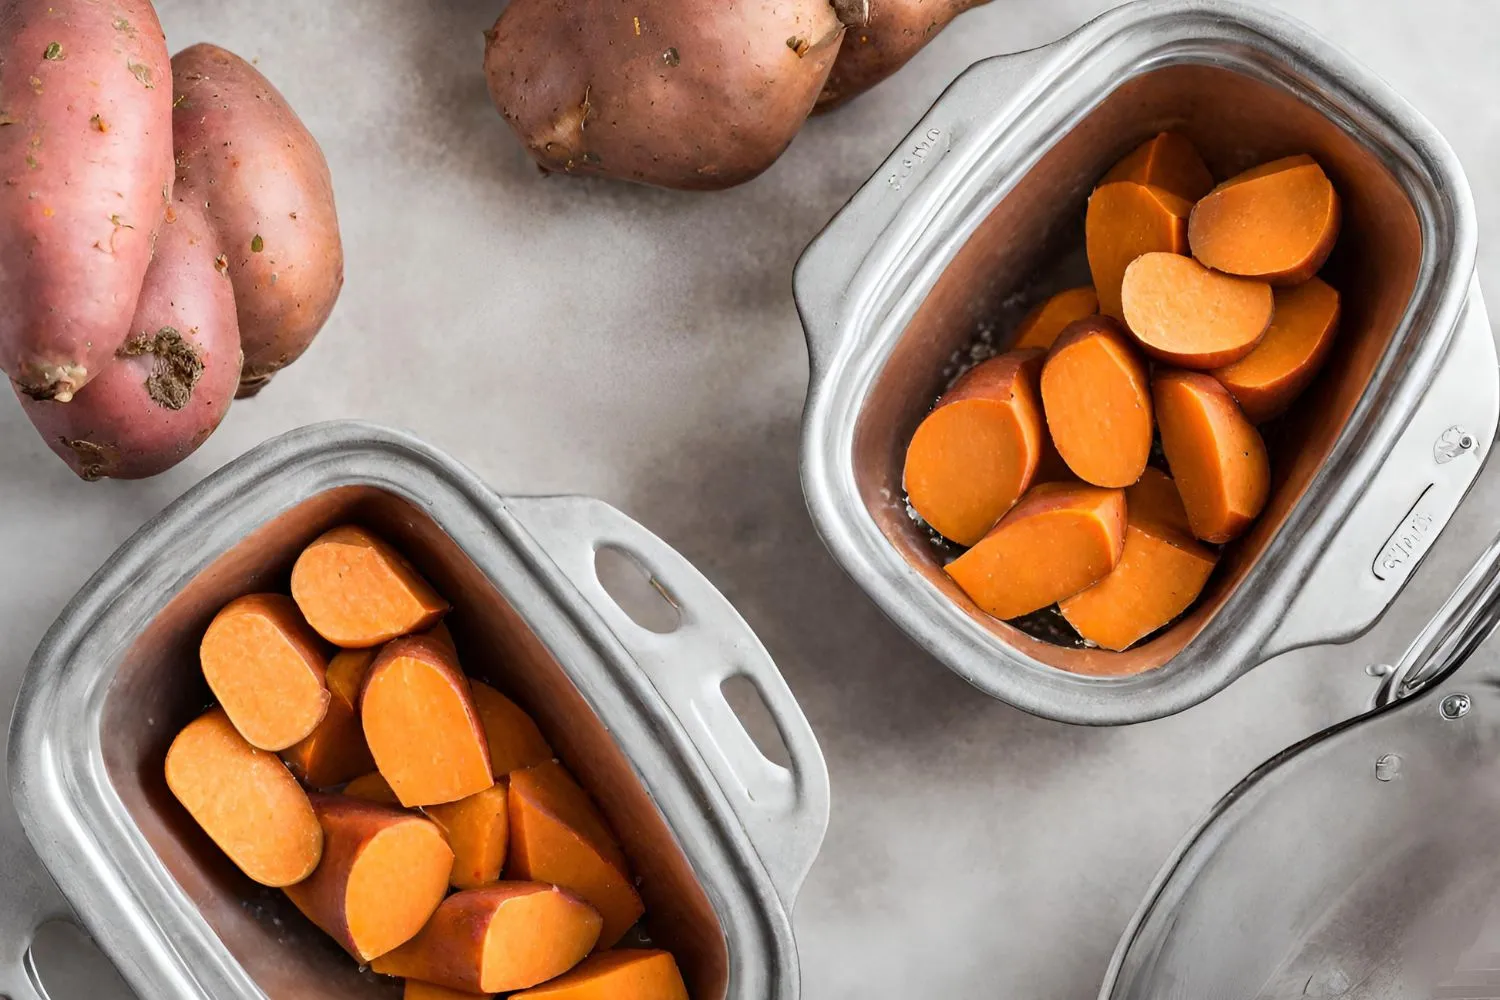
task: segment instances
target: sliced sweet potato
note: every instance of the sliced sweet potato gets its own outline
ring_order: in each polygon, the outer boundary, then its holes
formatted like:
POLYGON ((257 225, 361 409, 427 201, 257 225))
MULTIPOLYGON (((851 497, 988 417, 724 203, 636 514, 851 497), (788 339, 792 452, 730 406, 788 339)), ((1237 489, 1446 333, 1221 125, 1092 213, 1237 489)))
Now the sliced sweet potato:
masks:
POLYGON ((596 953, 563 975, 538 987, 512 995, 511 1000, 661 1000, 689 1000, 686 987, 672 955, 663 950, 621 950, 596 953))
POLYGON ((1278 285, 1296 285, 1312 277, 1325 262, 1337 239, 1341 221, 1341 204, 1337 192, 1319 164, 1311 156, 1299 155, 1264 164, 1223 182, 1195 205, 1189 225, 1189 240, 1193 255, 1207 266, 1228 273, 1259 279, 1278 285))
POLYGON ((1101 183, 1127 181, 1160 187, 1190 202, 1195 202, 1207 194, 1214 186, 1213 177, 1192 142, 1180 133, 1162 132, 1138 147, 1107 173, 1101 183))
POLYGON ((1126 321, 1138 344, 1155 359, 1182 367, 1207 370, 1245 358, 1258 345, 1270 326, 1275 302, 1270 284, 1213 271, 1189 257, 1168 253, 1151 253, 1140 257, 1127 268, 1121 292, 1126 321))
POLYGON ((456 893, 445 899, 416 938, 371 963, 377 973, 416 979, 471 993, 494 993, 528 988, 561 975, 584 958, 594 946, 602 923, 598 913, 572 893, 545 883, 508 881, 456 893))
POLYGON ((1073 323, 1055 342, 1045 361, 1040 380, 1043 405, 1051 440, 1068 467, 1081 479, 1096 486, 1123 487, 1138 481, 1149 459, 1154 434, 1148 371, 1145 363, 1118 322, 1106 316, 1091 316, 1073 323))
POLYGON ((330 697, 325 717, 308 736, 283 752, 282 757, 295 774, 305 783, 315 788, 324 788, 350 781, 373 770, 375 765, 364 736, 358 713, 359 696, 365 676, 376 652, 372 650, 345 650, 334 656, 325 673, 325 681, 330 697))
POLYGON ((1269 494, 1269 461, 1263 441, 1226 390, 1209 375, 1183 371, 1158 372, 1153 381, 1153 395, 1165 455, 1179 489, 1194 536, 1216 544, 1229 541, 1241 534, 1261 511, 1269 494))
POLYGON ((359 526, 344 525, 326 532, 304 550, 295 563, 291 578, 292 595, 310 625, 328 641, 345 648, 369 648, 398 637, 431 628, 450 607, 394 548, 359 526))
POLYGON ((374 803, 400 807, 400 802, 384 777, 376 770, 349 781, 343 790, 344 796, 374 803))
POLYGON ((1041 404, 1036 391, 1042 353, 1034 349, 1008 353, 983 362, 962 376, 918 427, 907 450, 903 477, 910 504, 935 531, 962 545, 972 545, 1004 514, 1030 485, 1040 456, 1044 434, 1041 404))
POLYGON ((1191 536, 1183 504, 1172 481, 1157 469, 1148 468, 1139 483, 1126 489, 1127 524, 1123 554, 1115 569, 1093 586, 1059 602, 1059 611, 1082 637, 1108 650, 1124 650, 1176 618, 1196 600, 1216 564, 1217 554, 1191 536))
POLYGON ((490 787, 493 782, 485 735, 471 697, 469 680, 461 673, 449 646, 429 636, 411 636, 391 642, 381 651, 370 668, 361 699, 360 713, 367 743, 378 768, 404 807, 425 806, 455 801, 490 787))
POLYGON ((1089 285, 1058 292, 1031 310, 1018 324, 1012 350, 1030 348, 1048 349, 1067 325, 1099 312, 1099 301, 1093 286, 1089 285))
POLYGON ((324 850, 324 835, 306 793, 275 754, 255 748, 240 735, 221 708, 213 708, 189 724, 174 739, 165 757, 165 776, 168 787, 204 831, 246 875, 257 882, 274 887, 287 886, 305 879, 317 866, 324 850))
POLYGON ((554 759, 554 751, 529 715, 494 688, 475 679, 471 684, 471 694, 486 738, 493 776, 498 779, 516 770, 533 766, 554 759))
POLYGON ((1276 289, 1274 315, 1267 333, 1253 351, 1240 361, 1214 370, 1212 374, 1236 399, 1248 420, 1258 424, 1281 414, 1312 380, 1328 356, 1335 338, 1340 314, 1339 293, 1318 278, 1312 278, 1300 285, 1276 289))
POLYGON ((1124 543, 1126 507, 1123 491, 1082 484, 1047 483, 1033 488, 982 541, 945 567, 948 574, 981 609, 998 618, 1010 619, 1039 610, 1091 586, 1110 572, 1119 561, 1124 543))
POLYGON ((206 681, 233 724, 252 745, 265 750, 281 751, 308 736, 324 718, 331 698, 325 684, 326 661, 317 636, 308 628, 291 599, 279 594, 253 594, 233 600, 212 620, 200 644, 200 661, 206 681))
POLYGON ((1126 181, 1116 181, 1096 187, 1089 200, 1086 216, 1086 251, 1101 313, 1124 320, 1121 289, 1126 269, 1140 255, 1151 252, 1186 253, 1188 248, 1187 225, 1193 204, 1163 188, 1126 181))
POLYGON ((449 884, 458 889, 475 888, 499 879, 508 851, 509 831, 506 783, 501 782, 465 798, 449 803, 427 807, 424 812, 442 828, 455 854, 449 884))
POLYGON ((613 947, 645 910, 633 883, 623 851, 589 797, 556 760, 510 774, 510 850, 506 870, 508 877, 550 882, 576 893, 601 914, 604 923, 599 938, 599 948, 613 947))
POLYGON ((403 1000, 482 1000, 489 997, 493 994, 461 991, 414 979, 406 979, 403 988, 403 1000))
POLYGON ((316 794, 310 797, 326 839, 322 861, 310 877, 283 890, 300 911, 362 963, 384 954, 409 940, 421 930, 444 897, 454 855, 438 826, 423 816, 343 796, 316 794))

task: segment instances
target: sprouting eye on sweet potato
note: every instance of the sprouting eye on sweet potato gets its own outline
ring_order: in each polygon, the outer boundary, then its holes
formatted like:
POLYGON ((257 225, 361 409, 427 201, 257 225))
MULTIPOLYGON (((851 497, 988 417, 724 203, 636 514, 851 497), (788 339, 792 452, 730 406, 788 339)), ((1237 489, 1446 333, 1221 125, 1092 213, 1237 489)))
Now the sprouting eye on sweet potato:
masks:
POLYGON ((247 62, 213 45, 195 45, 168 61, 160 24, 147 0, 12 0, 0 10, 0 294, 12 306, 0 312, 0 368, 13 382, 24 408, 50 447, 82 478, 139 478, 158 474, 188 456, 216 429, 235 395, 254 392, 278 369, 298 357, 329 316, 342 282, 342 255, 328 170, 316 143, 278 92, 247 62))

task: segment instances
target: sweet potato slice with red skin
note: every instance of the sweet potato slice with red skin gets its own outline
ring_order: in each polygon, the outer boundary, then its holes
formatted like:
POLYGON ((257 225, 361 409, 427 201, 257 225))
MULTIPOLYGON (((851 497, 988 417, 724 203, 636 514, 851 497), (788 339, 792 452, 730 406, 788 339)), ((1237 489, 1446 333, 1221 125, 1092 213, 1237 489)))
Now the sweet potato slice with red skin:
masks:
POLYGON ((1310 383, 1326 360, 1336 337, 1340 313, 1340 298, 1337 292, 1318 278, 1312 278, 1300 285, 1275 290, 1275 310, 1270 328, 1253 351, 1238 362, 1213 370, 1212 374, 1236 399, 1248 420, 1257 425, 1280 415, 1310 383))
POLYGON ((406 979, 403 986, 403 1000, 486 1000, 493 994, 483 993, 472 993, 456 990, 430 983, 426 983, 416 979, 406 979))
POLYGON ((1122 303, 1122 285, 1127 267, 1142 254, 1156 252, 1185 254, 1188 248, 1187 225, 1192 203, 1162 188, 1125 181, 1102 184, 1094 190, 1088 202, 1085 231, 1088 262, 1099 301, 1099 312, 1125 321, 1122 303))
POLYGON ((865 24, 851 24, 817 101, 815 112, 831 111, 872 88, 897 72, 956 17, 989 0, 869 0, 869 14, 865 24))
POLYGON ((403 944, 419 932, 445 896, 453 855, 439 827, 427 817, 343 796, 313 793, 310 798, 326 837, 322 861, 310 877, 283 890, 302 913, 362 964, 403 944))
POLYGON ((663 950, 619 950, 596 953, 565 974, 538 987, 511 995, 511 1000, 661 1000, 688 1000, 688 993, 673 956, 663 950))
POLYGON ((359 697, 367 671, 375 656, 375 650, 346 650, 334 655, 325 672, 325 680, 330 696, 327 713, 312 733, 283 752, 282 757, 301 781, 315 788, 326 788, 353 780, 373 770, 375 765, 364 736, 358 712, 359 697))
POLYGON ((475 888, 498 880, 505 863, 509 841, 507 786, 503 781, 470 796, 450 803, 426 807, 424 812, 442 828, 454 853, 450 884, 457 889, 475 888))
POLYGON ((1262 438, 1226 390, 1208 374, 1182 371, 1160 371, 1153 380, 1153 393, 1164 452, 1180 492, 1194 536, 1205 541, 1224 544, 1241 534, 1259 515, 1269 496, 1270 464, 1262 438))
POLYGON ((1300 284, 1315 275, 1335 246, 1341 223, 1341 201, 1332 183, 1312 156, 1299 155, 1261 165, 1222 183, 1194 206, 1189 226, 1189 239, 1193 255, 1209 268, 1285 286, 1300 284))
POLYGON ((346 524, 324 533, 299 555, 291 575, 292 595, 310 625, 327 640, 344 648, 370 648, 407 634, 431 628, 450 607, 397 550, 361 527, 346 524))
POLYGON ((598 913, 576 896, 556 886, 537 882, 507 881, 454 894, 443 901, 421 932, 408 943, 374 961, 371 967, 376 973, 422 980, 469 993, 493 993, 524 989, 552 979, 578 964, 593 948, 602 922, 598 913))
POLYGON ((1050 439, 1071 471, 1081 480, 1100 487, 1125 487, 1137 481, 1148 462, 1154 434, 1148 370, 1120 323, 1106 316, 1093 316, 1075 322, 1056 340, 1045 361, 1040 380, 1042 400, 1050 439))
POLYGON ((247 876, 265 886, 282 887, 302 881, 316 869, 324 850, 324 835, 307 795, 276 755, 253 747, 240 735, 221 708, 214 708, 187 725, 177 736, 166 753, 165 776, 168 787, 204 831, 247 876))
POLYGON ((981 363, 963 375, 943 397, 917 428, 907 449, 903 477, 910 504, 934 530, 961 545, 973 545, 1002 516, 1031 484, 1040 457, 1045 433, 1037 381, 1043 354, 1036 349, 1011 352, 981 363))
POLYGON ((291 600, 280 594, 253 594, 233 600, 212 620, 200 644, 200 662, 208 685, 240 733, 257 748, 275 751, 286 749, 309 735, 324 718, 331 698, 325 684, 326 663, 318 637, 309 629, 291 600))
POLYGON ((1033 488, 982 541, 945 567, 950 577, 984 612, 1001 619, 1017 618, 1062 600, 1101 580, 1118 564, 1124 544, 1126 509, 1123 491, 1082 484, 1047 483, 1033 488))
POLYGON ((492 786, 493 779, 484 731, 473 703, 468 679, 461 673, 449 647, 440 640, 427 636, 411 636, 389 643, 370 667, 361 698, 360 712, 366 740, 377 767, 404 806, 426 806, 455 801, 492 786))
POLYGON ((377 804, 400 807, 400 802, 384 777, 377 770, 350 780, 341 793, 346 796, 377 804))
POLYGON ((1030 311, 1018 324, 1012 350, 1031 348, 1049 349, 1064 329, 1076 321, 1099 312, 1098 296, 1092 285, 1068 289, 1054 294, 1030 311))
POLYGON ((591 800, 558 762, 551 761, 510 774, 510 851, 506 869, 507 877, 551 882, 576 893, 599 912, 604 920, 598 947, 611 948, 641 916, 645 909, 632 881, 624 852, 591 800))
POLYGON ((471 695, 486 738, 493 777, 499 779, 513 771, 533 766, 554 759, 555 753, 531 717, 496 689, 480 681, 471 680, 471 695))
POLYGON ((149 0, 10 0, 0 14, 0 210, 0 324, 0 369, 31 397, 65 402, 108 367, 127 337, 172 185, 171 76, 163 31, 149 0))
POLYGON ((1060 612, 1083 638, 1103 648, 1118 651, 1126 649, 1176 618, 1195 601, 1216 565, 1217 553, 1193 538, 1175 484, 1158 470, 1148 467, 1140 482, 1126 489, 1127 524, 1124 548, 1119 564, 1097 584, 1059 603, 1060 612))
POLYGON ((1190 202, 1195 202, 1207 194, 1214 186, 1213 177, 1192 142, 1180 133, 1162 132, 1135 149, 1106 174, 1100 184, 1125 181, 1160 187, 1190 202))
POLYGON ((1122 289, 1124 311, 1128 327, 1143 350, 1157 360, 1183 368, 1209 369, 1232 363, 1249 355, 1264 337, 1272 321, 1274 298, 1270 284, 1213 271, 1191 258, 1169 253, 1154 253, 1141 256, 1127 268, 1122 289))

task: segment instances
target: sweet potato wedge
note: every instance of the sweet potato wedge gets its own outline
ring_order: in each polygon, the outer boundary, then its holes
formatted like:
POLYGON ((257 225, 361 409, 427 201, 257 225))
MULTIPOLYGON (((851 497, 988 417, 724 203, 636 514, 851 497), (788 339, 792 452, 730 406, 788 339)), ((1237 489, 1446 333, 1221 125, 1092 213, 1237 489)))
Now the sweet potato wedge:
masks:
POLYGON ((212 620, 200 644, 200 660, 206 681, 232 722, 245 738, 260 749, 281 751, 310 735, 324 718, 331 698, 325 683, 326 662, 317 636, 308 628, 291 599, 279 594, 253 594, 233 600, 212 620))
POLYGON ((1068 289, 1054 294, 1030 311, 1018 324, 1012 350, 1031 348, 1048 349, 1068 325, 1099 312, 1099 300, 1092 285, 1068 289))
POLYGON ((1098 186, 1089 199, 1085 223, 1086 252, 1099 302, 1099 311, 1116 319, 1125 320, 1122 303, 1122 285, 1127 267, 1142 254, 1155 252, 1186 253, 1188 248, 1187 225, 1193 204, 1163 188, 1126 181, 1117 181, 1098 186))
POLYGON ((1266 281, 1279 286, 1300 284, 1317 273, 1336 243, 1341 221, 1341 202, 1331 181, 1312 157, 1301 154, 1258 166, 1221 184, 1195 205, 1189 225, 1189 240, 1193 255, 1207 266, 1225 272, 1266 281))
POLYGON ((548 762, 510 774, 510 848, 506 871, 507 877, 551 882, 575 893, 590 904, 604 918, 598 947, 611 948, 640 917, 645 910, 632 881, 624 853, 591 800, 557 761, 548 762))
POLYGON ((342 796, 313 793, 310 798, 324 832, 325 844, 322 860, 310 877, 283 890, 300 911, 362 964, 412 939, 423 927, 444 897, 454 856, 437 824, 419 815, 342 796))
POLYGON ((1045 433, 1037 383, 1042 357, 1040 350, 1015 351, 983 362, 963 375, 943 397, 917 428, 907 449, 903 477, 910 504, 935 531, 962 545, 971 545, 982 537, 1031 485, 1041 453, 1045 433))
POLYGON ((689 1000, 686 987, 672 955, 662 950, 620 950, 596 953, 565 974, 540 986, 512 995, 511 1000, 642 1000, 689 1000))
POLYGON ((576 896, 555 886, 536 882, 508 881, 456 893, 443 901, 421 932, 409 942, 372 962, 375 973, 421 980, 468 993, 493 993, 524 989, 552 979, 576 965, 593 949, 601 924, 600 915, 576 896))
POLYGON ((1051 441, 1071 471, 1083 481, 1101 487, 1125 487, 1139 480, 1149 458, 1154 435, 1148 371, 1120 323, 1106 316, 1091 316, 1072 323, 1054 343, 1040 374, 1041 397, 1051 441))
POLYGON ((344 788, 342 794, 348 797, 378 804, 400 807, 400 802, 384 777, 377 770, 351 780, 344 788))
POLYGON ((984 612, 1001 619, 1017 618, 1065 599, 1103 579, 1119 562, 1124 545, 1126 506, 1123 491, 1082 484, 1047 483, 1033 488, 983 540, 945 567, 950 577, 984 612))
POLYGON ((1153 358, 1180 367, 1208 369, 1236 362, 1252 352, 1270 327, 1274 306, 1273 290, 1268 283, 1212 271, 1191 258, 1169 253, 1148 253, 1136 259, 1126 271, 1121 293, 1126 322, 1139 345, 1153 358))
POLYGON ((329 530, 307 547, 296 560, 291 575, 292 596, 311 626, 328 641, 345 648, 366 648, 380 645, 394 638, 431 628, 450 607, 392 546, 359 526, 345 525, 329 530))
POLYGON ((324 853, 324 834, 307 795, 275 754, 256 749, 241 736, 222 709, 215 707, 190 723, 174 739, 165 757, 165 778, 169 789, 204 831, 246 875, 257 882, 272 887, 290 886, 310 876, 324 853))
POLYGON ((486 738, 493 777, 499 779, 513 771, 533 766, 553 759, 555 753, 530 716, 492 686, 476 680, 470 680, 471 696, 486 738))
POLYGON ((1226 390, 1208 374, 1182 371, 1163 371, 1153 378, 1153 394, 1165 455, 1179 489, 1194 536, 1207 542, 1224 543, 1240 535, 1262 511, 1269 493, 1269 461, 1262 438, 1226 390))
POLYGON ((1212 374, 1234 396, 1249 421, 1259 424, 1281 414, 1314 378, 1328 356, 1336 336, 1340 312, 1340 294, 1318 278, 1312 278, 1300 285, 1275 289, 1275 309, 1270 328, 1252 352, 1237 362, 1213 370, 1212 374))
POLYGON ((423 812, 442 828, 455 854, 449 884, 458 889, 475 888, 498 880, 505 862, 509 843, 507 785, 502 781, 486 789, 454 802, 426 807, 423 812))
POLYGON ((1100 184, 1127 181, 1162 188, 1189 202, 1197 202, 1214 187, 1213 177, 1192 142, 1180 133, 1162 132, 1135 149, 1106 174, 1100 184))
POLYGON ((321 789, 351 781, 373 770, 375 765, 364 736, 358 712, 359 698, 365 676, 375 656, 374 650, 346 650, 334 655, 325 672, 325 681, 330 697, 325 717, 309 735, 283 752, 282 756, 295 775, 307 785, 321 789))
POLYGON ((366 740, 377 767, 404 806, 428 806, 458 800, 492 786, 493 780, 485 735, 472 700, 469 681, 461 673, 448 645, 428 636, 411 636, 391 642, 381 651, 370 668, 361 697, 360 713, 366 740))

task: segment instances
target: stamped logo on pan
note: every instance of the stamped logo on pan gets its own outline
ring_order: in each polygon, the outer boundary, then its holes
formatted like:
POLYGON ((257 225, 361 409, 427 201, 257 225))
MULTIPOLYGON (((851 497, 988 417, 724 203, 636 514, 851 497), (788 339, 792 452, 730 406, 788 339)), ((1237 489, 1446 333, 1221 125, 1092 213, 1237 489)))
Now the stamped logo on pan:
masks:
POLYGON ((945 151, 947 147, 947 133, 937 127, 931 127, 909 148, 896 167, 885 179, 892 190, 901 191, 906 183, 923 163, 945 151))
POLYGON ((1436 518, 1427 502, 1435 484, 1428 484, 1423 490, 1375 559, 1372 570, 1377 579, 1384 581, 1406 569, 1419 558, 1431 540, 1436 522, 1436 518))

